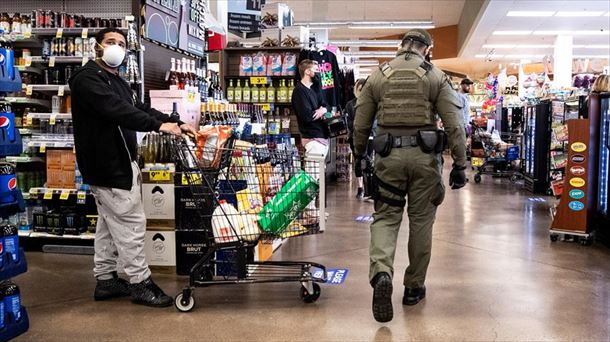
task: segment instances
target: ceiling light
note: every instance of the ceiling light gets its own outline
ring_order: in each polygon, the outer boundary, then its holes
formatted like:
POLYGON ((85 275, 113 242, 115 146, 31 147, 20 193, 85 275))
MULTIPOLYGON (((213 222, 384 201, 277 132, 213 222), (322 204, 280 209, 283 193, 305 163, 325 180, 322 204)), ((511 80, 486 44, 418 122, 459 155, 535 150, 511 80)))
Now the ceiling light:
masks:
POLYGON ((610 45, 585 45, 587 46, 583 46, 583 48, 590 49, 610 49, 610 45))
POLYGON ((410 24, 398 25, 393 24, 391 25, 351 25, 347 27, 350 29, 433 29, 436 27, 433 25, 414 24, 410 24))
POLYGON ((360 51, 358 52, 346 52, 345 55, 349 57, 369 57, 373 58, 381 56, 382 57, 387 57, 389 58, 397 56, 395 51, 360 51))
POLYGON ((433 22, 429 20, 415 20, 411 21, 347 21, 325 22, 298 22, 294 25, 306 26, 313 28, 318 28, 322 27, 327 28, 339 28, 372 29, 370 28, 383 29, 401 29, 416 28, 429 29, 435 27, 433 22))
POLYGON ((507 30, 505 31, 495 31, 491 34, 496 35, 529 35, 533 32, 531 31, 525 31, 511 30, 507 30))
POLYGON ((481 47, 486 48, 506 48, 514 48, 515 46, 515 44, 485 44, 481 47))
POLYGON ((360 60, 356 62, 351 65, 358 66, 377 66, 379 65, 379 61, 375 60, 363 61, 365 60, 360 60))
POLYGON ((610 35, 610 31, 606 30, 588 30, 578 31, 574 30, 576 31, 534 31, 533 34, 536 35, 550 35, 548 36, 557 35, 610 35))
POLYGON ((610 59, 610 56, 608 55, 574 55, 573 58, 593 58, 606 59, 610 59))
POLYGON ((392 48, 398 47, 401 41, 397 40, 335 40, 329 42, 330 44, 341 47, 394 47, 392 48))
POLYGON ((605 13, 602 11, 560 11, 555 14, 555 16, 560 17, 593 17, 600 16, 605 13))
POLYGON ((610 17, 610 12, 608 12, 603 16, 610 17))
POLYGON ((512 55, 506 55, 503 57, 508 58, 517 59, 536 58, 542 58, 545 56, 541 54, 540 55, 522 54, 514 54, 512 55))
POLYGON ((507 14, 508 17, 549 17, 556 13, 553 11, 509 11, 507 14))
POLYGON ((525 44, 521 45, 517 45, 518 48, 528 48, 532 49, 543 48, 552 48, 553 46, 554 45, 542 44, 525 44))
POLYGON ((475 58, 481 58, 490 59, 501 58, 505 55, 493 54, 479 54, 475 55, 475 58))

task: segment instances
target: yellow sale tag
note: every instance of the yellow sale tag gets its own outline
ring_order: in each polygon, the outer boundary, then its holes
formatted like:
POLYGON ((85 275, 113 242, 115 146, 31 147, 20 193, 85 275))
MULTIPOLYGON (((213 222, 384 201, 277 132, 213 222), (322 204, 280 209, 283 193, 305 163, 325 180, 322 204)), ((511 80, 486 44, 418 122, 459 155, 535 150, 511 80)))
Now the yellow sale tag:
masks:
POLYGON ((45 190, 44 197, 42 197, 46 200, 51 200, 53 197, 53 191, 51 190, 47 190, 46 192, 45 190))
POLYGON ((28 116, 26 116, 26 126, 31 126, 32 124, 32 116, 31 118, 28 114, 28 116))
POLYGON ((86 192, 82 191, 78 191, 77 195, 77 199, 80 201, 82 201, 86 200, 86 192))
POLYGON ((85 39, 88 38, 88 28, 83 28, 81 34, 81 38, 85 39))
POLYGON ((56 58, 55 56, 51 56, 49 60, 49 67, 53 67, 55 66, 56 58))
POLYGON ((46 146, 43 142, 40 146, 40 153, 45 153, 46 151, 46 146))
POLYGON ((27 39, 31 38, 32 32, 29 30, 28 30, 24 32, 24 38, 27 39))
POLYGON ((49 124, 51 125, 55 125, 56 123, 56 116, 58 115, 54 114, 51 114, 50 117, 49 124))
POLYGON ((87 65, 88 59, 88 57, 83 57, 82 61, 82 65, 83 67, 86 63, 87 65))
POLYGON ((63 28, 58 28, 56 34, 56 38, 58 38, 58 39, 62 38, 63 34, 63 28))
POLYGON ((65 89, 64 85, 60 85, 58 88, 58 96, 64 96, 65 90, 65 89))
POLYGON ((26 94, 27 96, 31 96, 33 91, 33 86, 31 85, 27 85, 26 90, 26 94))
POLYGON ((264 85, 268 84, 268 80, 267 77, 250 77, 250 83, 254 85, 264 85))
POLYGON ((202 184, 202 178, 201 174, 191 174, 191 175, 187 177, 187 175, 183 174, 182 175, 182 185, 197 184, 202 184), (190 184, 189 182, 189 178, 191 182, 190 184))
POLYGON ((61 194, 60 195, 60 200, 68 200, 68 199, 70 195, 70 191, 68 190, 62 190, 61 194))
POLYGON ((32 61, 31 56, 27 56, 26 58, 25 56, 25 65, 26 67, 30 67, 32 63, 32 61))
POLYGON ((150 174, 150 180, 153 181, 167 181, 171 180, 171 175, 169 171, 151 171, 150 174))
POLYGON ((271 111, 271 107, 269 103, 266 103, 261 105, 263 111, 271 112, 269 111, 271 111))

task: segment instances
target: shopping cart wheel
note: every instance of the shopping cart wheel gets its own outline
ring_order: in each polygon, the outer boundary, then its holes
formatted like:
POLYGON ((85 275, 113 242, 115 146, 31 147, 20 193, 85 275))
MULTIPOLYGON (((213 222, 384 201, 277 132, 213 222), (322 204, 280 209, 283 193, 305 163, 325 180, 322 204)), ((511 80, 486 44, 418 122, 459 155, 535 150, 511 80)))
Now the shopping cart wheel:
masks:
POLYGON ((550 234, 550 239, 553 243, 554 242, 558 241, 559 235, 557 234, 550 234))
POLYGON ((512 183, 516 183, 518 181, 519 177, 516 175, 514 174, 510 176, 510 180, 512 183))
POLYGON ((184 312, 188 312, 192 310, 195 304, 195 301, 191 291, 189 289, 188 292, 189 292, 186 297, 185 294, 186 290, 176 295, 175 300, 175 306, 179 311, 184 312))
POLYGON ((309 292, 305 286, 301 286, 301 288, 300 295, 302 300, 306 303, 313 303, 317 301, 320 296, 321 292, 321 288, 317 283, 313 283, 312 285, 313 289, 313 293, 309 293, 309 292))
POLYGON ((474 179, 477 184, 481 182, 482 179, 480 174, 475 174, 474 179))
POLYGON ((589 246, 593 243, 592 242, 591 238, 587 237, 582 237, 579 242, 580 242, 581 245, 585 246, 589 246))

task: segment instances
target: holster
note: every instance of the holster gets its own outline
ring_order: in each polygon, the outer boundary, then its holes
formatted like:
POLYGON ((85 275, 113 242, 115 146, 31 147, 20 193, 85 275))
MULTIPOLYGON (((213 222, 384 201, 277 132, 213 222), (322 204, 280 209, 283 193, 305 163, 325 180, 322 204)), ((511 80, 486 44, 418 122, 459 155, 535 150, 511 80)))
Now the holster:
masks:
POLYGON ((392 135, 388 133, 384 133, 375 137, 373 141, 373 147, 376 154, 382 157, 387 157, 390 153, 393 147, 393 143, 394 139, 392 135))
POLYGON ((417 134, 417 138, 418 144, 423 152, 428 154, 433 153, 440 153, 446 148, 447 144, 447 136, 444 130, 420 130, 417 134))

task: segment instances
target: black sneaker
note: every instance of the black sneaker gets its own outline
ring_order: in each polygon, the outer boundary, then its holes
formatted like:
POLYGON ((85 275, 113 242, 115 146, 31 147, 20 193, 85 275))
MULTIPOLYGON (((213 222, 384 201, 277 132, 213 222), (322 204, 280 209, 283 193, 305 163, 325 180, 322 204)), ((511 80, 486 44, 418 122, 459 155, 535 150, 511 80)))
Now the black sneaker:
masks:
POLYGON ((364 198, 364 189, 359 187, 358 190, 356 198, 359 200, 363 200, 364 198))
POLYGON ((113 278, 106 280, 97 280, 96 287, 94 293, 94 299, 98 301, 128 296, 130 295, 129 284, 126 280, 119 278, 117 272, 112 273, 113 278))
POLYGON ((140 304, 149 306, 154 307, 165 307, 170 306, 174 303, 172 297, 166 295, 153 281, 151 277, 140 283, 131 285, 131 292, 132 302, 136 304, 140 304))
POLYGON ((393 291, 392 280, 388 273, 383 272, 377 274, 373 280, 372 285, 374 289, 373 298, 372 309, 375 320, 382 323, 391 321, 393 317, 393 309, 391 300, 393 291))
POLYGON ((423 287, 417 288, 405 288, 405 290, 403 300, 403 305, 415 305, 417 304, 426 297, 426 289, 424 285, 423 287))

